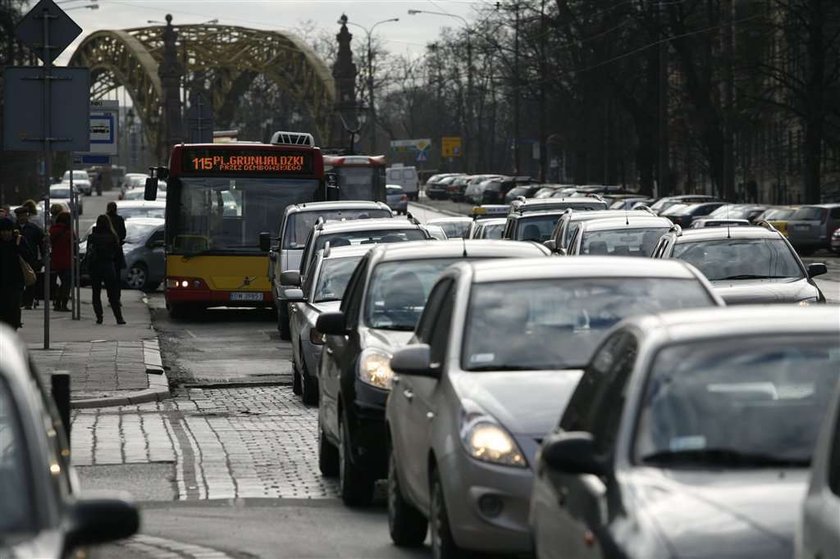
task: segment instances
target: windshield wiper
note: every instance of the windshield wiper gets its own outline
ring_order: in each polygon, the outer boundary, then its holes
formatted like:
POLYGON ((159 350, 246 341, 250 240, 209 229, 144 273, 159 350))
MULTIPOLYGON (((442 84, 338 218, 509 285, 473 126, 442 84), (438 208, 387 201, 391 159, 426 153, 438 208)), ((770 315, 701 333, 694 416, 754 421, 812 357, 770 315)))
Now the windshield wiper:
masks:
POLYGON ((668 465, 675 465, 698 464, 737 467, 808 467, 811 459, 789 458, 760 453, 752 453, 724 448, 707 448, 705 449, 679 450, 666 450, 647 455, 641 458, 642 462, 647 464, 668 465))
POLYGON ((740 275, 726 276, 728 277, 719 278, 714 281, 727 280, 755 279, 784 279, 789 276, 772 276, 768 275, 746 274, 738 274, 740 275))

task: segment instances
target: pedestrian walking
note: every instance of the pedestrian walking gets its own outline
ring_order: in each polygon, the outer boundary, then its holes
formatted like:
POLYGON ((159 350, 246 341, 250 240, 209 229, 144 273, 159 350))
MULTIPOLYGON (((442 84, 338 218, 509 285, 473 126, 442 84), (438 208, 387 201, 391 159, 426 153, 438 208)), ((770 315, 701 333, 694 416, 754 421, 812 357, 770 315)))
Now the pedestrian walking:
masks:
POLYGON ((126 234, 125 219, 117 213, 118 210, 116 202, 112 201, 106 205, 106 214, 110 220, 114 229, 118 236, 121 243, 125 242, 126 234))
POLYGON ((72 246, 74 237, 71 225, 71 216, 69 212, 61 212, 56 218, 56 223, 51 226, 49 231, 52 250, 51 255, 51 270, 56 273, 60 283, 54 301, 53 309, 58 312, 70 312, 68 306, 71 290, 72 246))
POLYGON ((101 299, 101 290, 104 283, 109 303, 115 316, 117 324, 125 324, 122 314, 120 300, 121 296, 118 269, 118 261, 122 253, 119 238, 106 214, 102 214, 97 219, 95 227, 87 239, 87 251, 86 256, 91 282, 93 303, 97 324, 103 324, 103 311, 101 299))
MULTIPOLYGON (((27 242, 29 250, 29 257, 27 261, 36 274, 41 274, 45 249, 45 235, 42 229, 30 220, 31 207, 35 204, 30 199, 21 206, 15 209, 15 213, 17 217, 17 226, 22 236, 27 242), (31 206, 28 202, 32 202, 31 206)), ((37 283, 25 288, 22 301, 23 307, 28 310, 32 309, 35 303, 37 294, 37 283)))
POLYGON ((31 255, 26 239, 16 229, 15 223, 8 217, 0 218, 0 321, 15 329, 21 328, 21 300, 25 285, 25 279, 22 262, 29 262, 31 255))

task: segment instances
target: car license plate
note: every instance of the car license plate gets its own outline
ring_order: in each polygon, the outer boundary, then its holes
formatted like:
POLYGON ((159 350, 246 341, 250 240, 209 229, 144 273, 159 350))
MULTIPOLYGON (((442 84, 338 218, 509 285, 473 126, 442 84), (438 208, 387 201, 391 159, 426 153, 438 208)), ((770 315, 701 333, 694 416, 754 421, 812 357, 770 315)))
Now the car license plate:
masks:
POLYGON ((233 301, 263 301, 263 292, 232 292, 229 298, 233 301))

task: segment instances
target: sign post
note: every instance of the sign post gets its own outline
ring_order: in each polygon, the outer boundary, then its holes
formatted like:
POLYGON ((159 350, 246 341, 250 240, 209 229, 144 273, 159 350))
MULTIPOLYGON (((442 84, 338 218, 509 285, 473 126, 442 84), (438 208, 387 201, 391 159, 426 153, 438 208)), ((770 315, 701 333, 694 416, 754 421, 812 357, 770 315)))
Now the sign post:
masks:
MULTIPOLYGON (((42 67, 12 67, 5 70, 4 136, 6 149, 21 149, 27 151, 42 151, 44 158, 44 230, 49 233, 51 164, 52 151, 64 146, 68 151, 88 149, 87 126, 74 126, 79 104, 74 102, 81 95, 86 100, 89 96, 89 71, 85 68, 68 68, 54 69, 53 61, 83 30, 51 0, 42 0, 21 20, 16 29, 17 38, 31 49, 44 62, 42 67), (65 90, 57 97, 61 110, 53 111, 55 88, 65 90)), ((50 349, 50 242, 47 233, 43 249, 44 267, 44 349, 50 349)))

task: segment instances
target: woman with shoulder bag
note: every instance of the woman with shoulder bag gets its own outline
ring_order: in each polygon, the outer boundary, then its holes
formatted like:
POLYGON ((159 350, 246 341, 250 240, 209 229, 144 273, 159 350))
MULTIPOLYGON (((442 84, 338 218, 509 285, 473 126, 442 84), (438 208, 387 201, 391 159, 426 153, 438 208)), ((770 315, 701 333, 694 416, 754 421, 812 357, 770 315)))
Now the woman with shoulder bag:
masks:
POLYGON ((114 314, 117 324, 125 324, 121 310, 120 281, 116 271, 122 255, 122 248, 118 237, 112 226, 108 216, 103 214, 98 217, 94 228, 87 240, 87 258, 92 290, 92 296, 97 325, 103 323, 103 310, 101 300, 101 289, 104 282, 109 303, 114 314))

